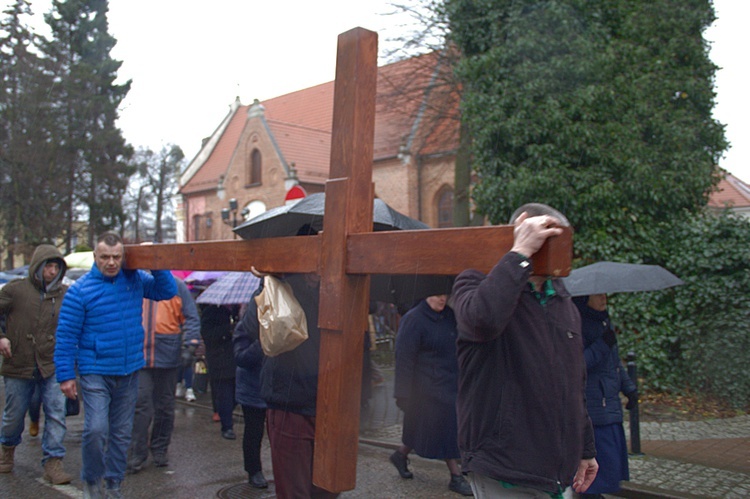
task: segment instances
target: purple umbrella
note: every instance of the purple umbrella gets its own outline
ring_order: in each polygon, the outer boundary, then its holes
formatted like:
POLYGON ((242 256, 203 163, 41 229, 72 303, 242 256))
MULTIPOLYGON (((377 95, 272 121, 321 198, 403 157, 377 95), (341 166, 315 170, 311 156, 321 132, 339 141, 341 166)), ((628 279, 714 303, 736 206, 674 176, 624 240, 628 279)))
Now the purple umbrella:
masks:
POLYGON ((198 284, 208 284, 213 282, 227 273, 226 271, 194 271, 183 280, 187 283, 198 284))
POLYGON ((209 285, 203 293, 197 298, 196 303, 200 304, 219 305, 241 305, 248 302, 260 284, 261 280, 250 272, 227 272, 213 283, 209 285))

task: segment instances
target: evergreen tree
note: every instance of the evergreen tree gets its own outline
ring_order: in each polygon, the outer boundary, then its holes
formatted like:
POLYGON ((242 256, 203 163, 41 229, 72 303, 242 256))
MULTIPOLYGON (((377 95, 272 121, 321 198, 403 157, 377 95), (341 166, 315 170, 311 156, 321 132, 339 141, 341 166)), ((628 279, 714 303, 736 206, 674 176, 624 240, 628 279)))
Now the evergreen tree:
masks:
POLYGON ((55 146, 52 140, 54 121, 54 110, 47 96, 54 83, 45 60, 39 56, 39 40, 23 22, 23 17, 32 15, 28 0, 18 0, 3 13, 7 16, 0 24, 0 79, 2 86, 0 93, 0 230, 9 253, 8 266, 12 265, 14 251, 29 254, 38 243, 54 240, 66 215, 66 208, 59 190, 60 171, 55 156, 55 146))
POLYGON ((654 249, 659 223, 701 209, 718 178, 715 166, 726 145, 722 126, 710 117, 714 102, 713 77, 716 67, 711 63, 702 33, 715 18, 710 0, 693 0, 677 3, 666 0, 593 0, 509 1, 445 0, 453 39, 465 55, 459 69, 464 85, 464 114, 475 142, 473 151, 480 182, 475 192, 476 205, 496 223, 505 222, 516 206, 529 201, 547 202, 568 214, 576 229, 576 252, 594 260, 613 257, 638 260, 645 246, 654 249))
POLYGON ((128 180, 133 171, 127 160, 132 154, 132 148, 126 144, 121 132, 115 125, 118 106, 130 90, 130 81, 120 85, 114 84, 122 62, 111 59, 110 52, 117 41, 108 33, 107 13, 108 0, 53 0, 53 11, 44 17, 52 32, 52 39, 45 44, 45 53, 54 64, 56 82, 54 98, 59 105, 59 122, 55 142, 60 145, 59 159, 66 167, 67 175, 65 185, 69 209, 67 232, 73 233, 73 222, 83 215, 88 214, 88 244, 93 247, 95 236, 100 232, 116 228, 124 217, 122 203, 128 180))

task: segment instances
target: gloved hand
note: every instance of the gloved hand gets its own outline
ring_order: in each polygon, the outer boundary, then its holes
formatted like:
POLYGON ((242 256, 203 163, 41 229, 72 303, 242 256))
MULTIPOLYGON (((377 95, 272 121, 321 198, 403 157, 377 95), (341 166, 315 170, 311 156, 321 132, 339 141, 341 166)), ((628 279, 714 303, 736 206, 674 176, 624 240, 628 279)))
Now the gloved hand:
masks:
POLYGON ((408 409, 409 403, 408 404, 409 399, 405 398, 401 397, 403 398, 396 398, 396 403, 397 407, 403 411, 405 411, 408 409))
POLYGON ((193 359, 196 348, 196 345, 189 345, 187 346, 183 346, 181 353, 181 361, 183 367, 191 367, 193 359))
POLYGON ((637 390, 632 392, 628 394, 626 394, 627 399, 628 397, 628 401, 626 404, 626 409, 628 410, 632 410, 636 407, 638 400, 638 394, 637 390))
POLYGON ((614 332, 611 328, 609 328, 604 331, 602 338, 609 347, 612 348, 617 342, 616 336, 614 332))

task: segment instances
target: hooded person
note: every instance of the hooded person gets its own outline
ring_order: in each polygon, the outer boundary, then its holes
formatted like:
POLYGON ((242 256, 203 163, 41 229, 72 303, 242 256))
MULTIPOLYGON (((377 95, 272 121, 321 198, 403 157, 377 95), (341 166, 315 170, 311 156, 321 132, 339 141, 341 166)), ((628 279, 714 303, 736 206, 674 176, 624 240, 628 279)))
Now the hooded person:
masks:
POLYGON ((0 353, 3 357, 1 373, 5 384, 5 403, 0 434, 0 473, 9 473, 13 470, 15 448, 21 443, 26 413, 35 389, 40 390, 45 416, 42 443, 44 479, 55 485, 69 483, 72 477, 63 470, 62 461, 65 456, 64 438, 66 433, 65 410, 65 398, 56 379, 54 357, 57 324, 62 300, 68 287, 62 283, 67 267, 61 253, 55 246, 44 244, 36 248, 29 266, 28 277, 10 282, 0 289, 0 314, 4 315, 6 327, 0 334, 0 353))

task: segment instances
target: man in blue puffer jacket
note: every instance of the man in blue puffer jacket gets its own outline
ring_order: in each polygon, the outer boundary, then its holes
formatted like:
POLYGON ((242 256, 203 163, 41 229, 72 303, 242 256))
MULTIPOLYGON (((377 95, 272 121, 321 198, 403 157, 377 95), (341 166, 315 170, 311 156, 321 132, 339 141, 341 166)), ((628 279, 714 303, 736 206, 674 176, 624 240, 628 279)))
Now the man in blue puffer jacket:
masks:
POLYGON ((124 245, 118 234, 108 232, 99 236, 94 254, 95 263, 90 272, 78 280, 69 290, 62 304, 57 329, 57 340, 54 357, 57 379, 64 394, 71 399, 77 398, 76 367, 78 371, 83 397, 85 418, 82 439, 82 465, 81 478, 84 483, 84 497, 98 498, 103 496, 101 480, 105 480, 107 497, 121 497, 120 486, 125 474, 127 449, 130 443, 138 382, 138 371, 144 366, 142 314, 142 299, 163 300, 172 298, 178 290, 170 271, 152 271, 151 275, 144 271, 122 268, 125 256, 124 245))

